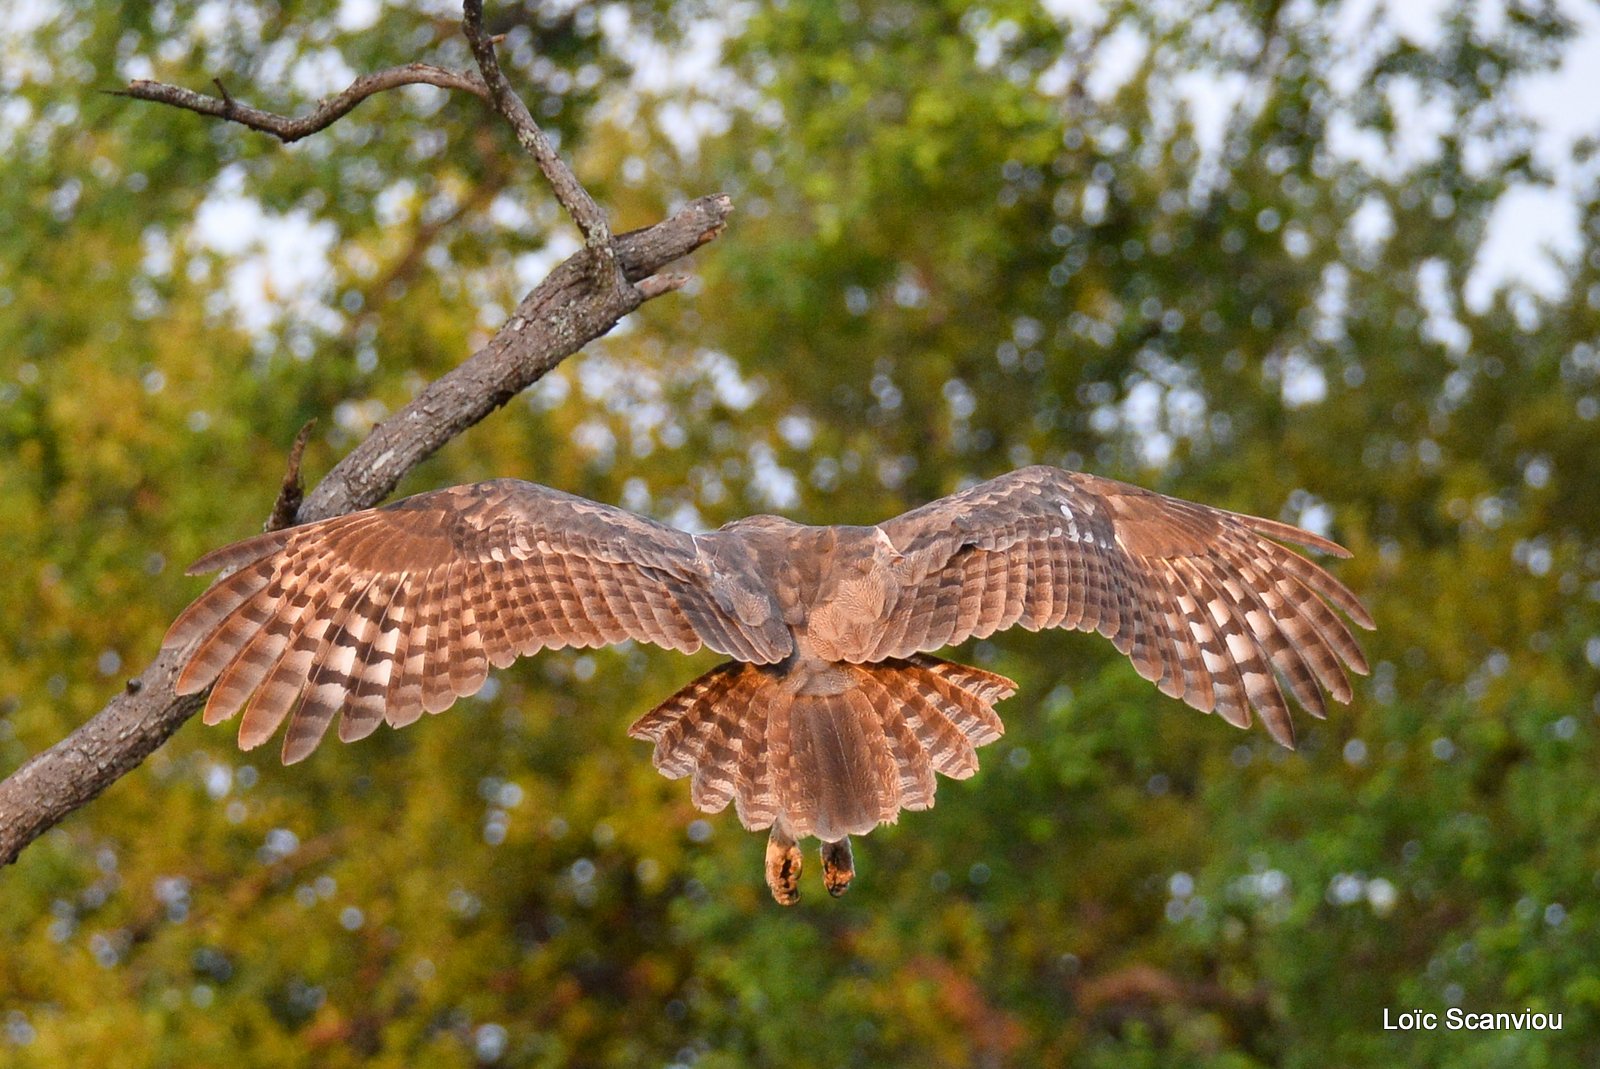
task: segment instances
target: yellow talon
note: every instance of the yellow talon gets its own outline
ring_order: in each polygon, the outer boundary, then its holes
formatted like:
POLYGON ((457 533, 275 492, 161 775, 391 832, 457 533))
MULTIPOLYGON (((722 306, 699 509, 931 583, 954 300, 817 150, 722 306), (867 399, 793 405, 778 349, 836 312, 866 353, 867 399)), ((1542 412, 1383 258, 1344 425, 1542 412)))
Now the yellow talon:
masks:
POLYGON ((852 852, 848 837, 835 842, 823 842, 821 849, 825 886, 832 897, 839 897, 847 891, 855 875, 852 852))
POLYGON ((783 824, 774 822, 766 851, 766 880, 774 898, 780 905, 791 906, 799 901, 799 880, 803 865, 803 856, 793 836, 783 824))

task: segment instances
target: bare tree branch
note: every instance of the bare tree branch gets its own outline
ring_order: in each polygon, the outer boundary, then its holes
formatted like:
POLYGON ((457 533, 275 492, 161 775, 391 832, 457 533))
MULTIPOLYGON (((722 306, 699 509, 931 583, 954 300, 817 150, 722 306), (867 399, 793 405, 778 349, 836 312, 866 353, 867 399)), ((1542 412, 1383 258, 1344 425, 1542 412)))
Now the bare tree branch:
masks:
POLYGON ((180 87, 148 80, 133 80, 125 90, 111 91, 115 95, 161 103, 236 122, 255 130, 276 136, 286 145, 324 129, 351 111, 369 96, 405 85, 422 84, 466 91, 492 103, 488 88, 475 72, 457 71, 422 63, 413 63, 359 77, 341 93, 323 100, 309 114, 293 118, 279 115, 239 103, 218 80, 214 81, 221 95, 213 97, 180 87))
POLYGON ((614 241, 617 262, 628 285, 622 290, 594 286, 592 251, 585 248, 564 262, 523 299, 504 327, 475 355, 422 390, 411 403, 386 420, 329 472, 300 507, 301 523, 369 506, 387 495, 409 470, 455 436, 497 409, 586 343, 601 335, 646 299, 677 288, 660 284, 656 271, 718 236, 732 210, 732 200, 721 193, 690 201, 669 219, 652 227, 620 235, 614 241))
POLYGON ((493 37, 484 30, 482 0, 463 0, 463 31, 471 47, 493 105, 510 123, 519 141, 534 158, 560 202, 583 233, 586 245, 604 258, 594 266, 601 271, 609 269, 611 234, 605 214, 577 179, 511 86, 498 64, 493 37))
POLYGON ((690 280, 689 276, 675 273, 669 273, 651 277, 638 282, 638 289, 647 301, 663 294, 675 291, 686 285, 690 280))
MULTIPOLYGON (((656 272, 719 235, 732 208, 731 198, 721 194, 696 199, 659 224, 612 238, 603 212, 573 176, 500 71, 490 38, 482 30, 481 0, 464 0, 464 27, 484 77, 416 64, 364 76, 307 115, 293 120, 239 104, 219 83, 220 99, 155 82, 135 81, 124 94, 235 121, 290 142, 328 126, 372 94, 398 85, 422 83, 470 91, 487 99, 509 121, 584 234, 587 247, 560 265, 524 298, 512 316, 481 350, 422 390, 412 402, 380 424, 297 505, 297 522, 310 522, 379 503, 414 465, 506 402, 645 301, 683 286, 685 276, 656 272)), ((0 784, 0 865, 12 863, 29 843, 140 764, 204 704, 205 694, 176 697, 174 686, 187 650, 164 650, 101 711, 61 741, 29 759, 0 784)), ((299 467, 292 456, 277 514, 292 495, 299 467)))
POLYGON ((296 524, 300 506, 303 501, 304 493, 301 475, 301 466, 304 450, 318 421, 314 418, 305 423, 297 434, 291 447, 285 473, 279 493, 264 529, 268 531, 280 530, 296 524))
MULTIPOLYGON (((732 208, 730 197, 719 194, 694 200, 660 224, 616 238, 617 260, 630 283, 627 294, 593 284, 592 251, 584 249, 559 266, 523 300, 513 316, 481 350, 421 391, 411 403, 386 420, 324 477, 299 507, 299 521, 308 522, 377 504, 416 463, 505 403, 583 345, 601 335, 651 295, 676 288, 659 282, 655 272, 717 236, 732 208)), ((202 706, 205 694, 177 697, 173 689, 185 651, 165 650, 94 717, 57 744, 31 758, 0 784, 0 864, 11 864, 26 845, 138 765, 202 706)))

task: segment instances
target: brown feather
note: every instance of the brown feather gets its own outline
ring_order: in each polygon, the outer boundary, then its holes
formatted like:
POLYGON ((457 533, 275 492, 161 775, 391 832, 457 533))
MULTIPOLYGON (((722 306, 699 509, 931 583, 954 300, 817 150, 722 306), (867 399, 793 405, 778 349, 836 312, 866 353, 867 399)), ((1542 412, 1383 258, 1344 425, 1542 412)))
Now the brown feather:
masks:
POLYGON ((1263 621, 1259 629, 1250 622, 1250 609, 1236 581, 1211 558, 1197 558, 1194 563, 1205 575, 1214 593, 1224 605, 1229 617, 1224 627, 1223 639, 1229 655, 1237 666, 1251 704, 1274 739, 1287 748, 1294 748, 1294 729, 1287 705, 1269 662, 1268 653, 1263 637, 1271 621, 1263 621))
POLYGON ((399 667, 400 645, 405 629, 407 577, 403 574, 387 580, 380 595, 381 609, 372 619, 372 625, 356 654, 351 699, 344 709, 340 721, 338 736, 341 742, 352 742, 371 734, 383 721, 387 689, 399 667))
POLYGON ((433 604, 430 593, 434 585, 437 568, 429 567, 406 584, 406 598, 408 621, 397 642, 395 674, 386 697, 384 712, 384 721, 394 728, 404 727, 419 719, 423 711, 423 681, 431 635, 433 604))
POLYGON ((1192 559, 1182 558, 1167 562, 1181 588, 1192 637, 1201 651, 1202 664, 1213 680, 1213 711, 1236 727, 1248 728, 1251 722, 1246 689, 1237 664, 1227 648, 1225 640, 1231 617, 1224 602, 1211 587, 1192 559))
POLYGON ((369 613, 376 611, 368 599, 378 577, 370 577, 362 588, 348 596, 347 605, 337 616, 333 616, 313 658, 301 699, 290 720, 283 744, 282 759, 285 764, 295 763, 311 753, 345 703, 350 691, 361 635, 370 624, 369 613))
MULTIPOLYGON (((862 682, 862 689, 876 715, 883 732, 894 771, 893 801, 896 806, 911 810, 925 810, 934 804, 936 785, 934 770, 926 752, 901 711, 901 703, 884 682, 879 672, 864 672, 862 682)), ((890 820, 893 814, 881 814, 879 819, 890 820)))
POLYGON ((1215 679, 1206 667, 1201 647, 1198 643, 1195 620, 1199 610, 1186 585, 1168 560, 1149 561, 1152 580, 1161 592, 1159 596, 1169 615, 1169 623, 1182 670, 1183 692, 1177 697, 1203 713, 1212 713, 1215 707, 1215 679))

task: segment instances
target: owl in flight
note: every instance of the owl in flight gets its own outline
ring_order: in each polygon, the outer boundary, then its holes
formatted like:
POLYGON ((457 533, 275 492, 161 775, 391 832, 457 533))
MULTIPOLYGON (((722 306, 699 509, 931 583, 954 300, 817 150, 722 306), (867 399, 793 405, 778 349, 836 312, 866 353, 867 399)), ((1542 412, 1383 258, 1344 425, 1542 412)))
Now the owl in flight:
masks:
POLYGON ((288 718, 282 759, 290 764, 311 754, 337 715, 341 741, 361 739, 385 722, 399 728, 479 690, 489 671, 546 648, 596 647, 632 639, 691 654, 705 646, 732 658, 690 683, 630 727, 630 736, 654 742, 654 765, 669 778, 691 777, 694 805, 714 813, 732 802, 747 829, 771 828, 765 873, 774 898, 786 905, 798 900, 802 837, 819 838, 826 889, 841 895, 855 874, 848 838, 934 804, 937 772, 961 780, 977 771, 976 749, 1003 733, 993 705, 1016 690, 1006 677, 931 656, 938 649, 1015 626, 1099 631, 1163 692, 1245 728, 1253 707, 1274 739, 1292 748, 1295 733, 1278 679, 1313 716, 1326 715, 1322 689, 1342 703, 1353 694, 1344 667, 1366 673, 1363 653, 1333 606, 1368 630, 1373 620, 1347 587, 1280 541, 1348 557, 1342 546, 1295 526, 1199 505, 1089 474, 1036 465, 999 476, 874 526, 807 526, 769 515, 741 519, 695 536, 623 510, 523 481, 496 480, 420 494, 387 506, 253 537, 205 555, 189 572, 227 571, 170 626, 163 646, 191 649, 176 688, 181 695, 212 688, 203 719, 213 725, 244 709, 238 741, 247 749, 267 741, 288 718))

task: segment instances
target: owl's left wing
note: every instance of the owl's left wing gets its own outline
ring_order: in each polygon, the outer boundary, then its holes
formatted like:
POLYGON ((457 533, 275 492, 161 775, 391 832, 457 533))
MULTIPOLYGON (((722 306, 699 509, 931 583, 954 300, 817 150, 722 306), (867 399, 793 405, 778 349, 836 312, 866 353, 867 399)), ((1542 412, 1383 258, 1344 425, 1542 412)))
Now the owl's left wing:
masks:
POLYGON ((543 649, 602 646, 630 639, 692 654, 704 645, 744 661, 770 665, 788 656, 793 642, 761 575, 731 559, 713 563, 704 557, 694 536, 614 507, 519 480, 497 480, 420 494, 384 507, 261 535, 208 554, 190 572, 234 569, 198 598, 169 628, 164 647, 193 647, 175 689, 182 695, 213 686, 204 720, 216 724, 245 706, 239 741, 246 749, 267 740, 287 717, 283 757, 289 763, 309 755, 338 714, 341 740, 361 738, 384 721, 398 728, 480 689, 489 670, 543 649))
POLYGON ((1295 733, 1274 668, 1301 705, 1320 718, 1327 714, 1319 684, 1341 703, 1351 700, 1351 687, 1343 665, 1365 675, 1366 660, 1345 622, 1328 607, 1331 602, 1364 629, 1375 625, 1357 598, 1328 572, 1273 540, 1292 542, 1346 558, 1350 553, 1327 539, 1288 524, 1195 504, 1092 475, 1038 465, 1009 473, 926 505, 879 525, 901 559, 895 566, 898 589, 885 615, 883 632, 865 660, 905 657, 1019 625, 1031 630, 1060 627, 1100 632, 1165 693, 1247 728, 1253 706, 1275 740, 1292 748, 1295 733))

